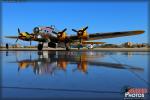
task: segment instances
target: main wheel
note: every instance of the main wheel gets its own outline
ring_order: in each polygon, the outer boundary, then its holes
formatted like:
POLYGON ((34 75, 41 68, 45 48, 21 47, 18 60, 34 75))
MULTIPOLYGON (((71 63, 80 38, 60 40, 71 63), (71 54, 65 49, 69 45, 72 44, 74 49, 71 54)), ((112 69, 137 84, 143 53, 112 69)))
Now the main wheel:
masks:
POLYGON ((66 51, 69 51, 69 49, 70 48, 66 47, 66 51))
POLYGON ((43 44, 38 44, 38 49, 40 52, 43 48, 43 44))

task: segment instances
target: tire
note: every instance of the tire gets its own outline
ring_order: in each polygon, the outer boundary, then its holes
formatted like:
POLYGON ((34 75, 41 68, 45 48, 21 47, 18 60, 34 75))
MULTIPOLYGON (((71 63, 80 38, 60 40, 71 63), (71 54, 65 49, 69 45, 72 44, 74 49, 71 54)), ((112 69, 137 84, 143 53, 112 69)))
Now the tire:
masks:
POLYGON ((38 44, 38 49, 40 52, 43 48, 43 44, 38 44))
POLYGON ((67 46, 66 49, 66 51, 69 51, 70 50, 67 46))

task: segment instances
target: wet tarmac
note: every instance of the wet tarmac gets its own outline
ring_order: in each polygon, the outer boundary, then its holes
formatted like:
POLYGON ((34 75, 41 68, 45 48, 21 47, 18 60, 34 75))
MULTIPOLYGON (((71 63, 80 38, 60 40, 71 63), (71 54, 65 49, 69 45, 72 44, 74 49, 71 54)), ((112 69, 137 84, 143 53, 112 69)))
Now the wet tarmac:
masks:
POLYGON ((96 98, 94 99, 105 98, 103 99, 110 98, 115 98, 124 99, 124 93, 125 87, 144 88, 148 88, 149 82, 148 78, 149 72, 148 73, 149 67, 149 60, 150 52, 111 52, 89 51, 40 51, 42 52, 34 51, 0 51, 1 58, 2 82, 2 87, 1 85, 2 93, 2 97, 5 98, 67 98, 78 98, 87 99, 85 98, 91 99, 96 98))

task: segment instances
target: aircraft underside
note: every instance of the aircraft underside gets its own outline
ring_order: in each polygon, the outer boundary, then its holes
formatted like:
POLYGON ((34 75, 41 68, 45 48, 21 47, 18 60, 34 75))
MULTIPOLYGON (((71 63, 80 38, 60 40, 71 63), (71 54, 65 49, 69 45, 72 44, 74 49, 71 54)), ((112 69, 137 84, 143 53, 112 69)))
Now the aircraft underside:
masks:
MULTIPOLYGON (((66 48, 66 50, 69 50, 68 44, 67 46, 64 42, 55 43, 57 42, 49 42, 48 41, 47 46, 51 48, 56 48, 61 47, 62 48, 66 48)), ((39 43, 37 47, 38 50, 42 50, 44 46, 42 45, 45 43, 39 43)))

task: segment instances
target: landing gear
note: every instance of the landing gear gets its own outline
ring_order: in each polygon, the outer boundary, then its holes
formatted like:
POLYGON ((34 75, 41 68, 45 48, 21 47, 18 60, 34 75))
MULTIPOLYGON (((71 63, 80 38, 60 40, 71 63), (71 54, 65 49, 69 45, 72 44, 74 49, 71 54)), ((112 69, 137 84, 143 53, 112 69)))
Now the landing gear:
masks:
POLYGON ((40 52, 43 48, 43 44, 40 44, 39 42, 37 50, 38 49, 40 52))
POLYGON ((77 46, 77 47, 79 51, 81 47, 82 49, 82 44, 80 42, 77 46))
POLYGON ((69 51, 69 49, 70 48, 66 47, 66 51, 69 51))
POLYGON ((70 42, 69 44, 70 40, 69 38, 66 38, 64 44, 65 42, 66 51, 69 51, 70 50, 69 46, 70 48, 70 42))
POLYGON ((65 43, 66 51, 67 51, 71 50, 69 48, 69 43, 65 43))
POLYGON ((80 38, 79 41, 79 43, 77 47, 78 47, 78 49, 79 51, 82 46, 82 38, 80 38))

